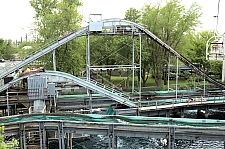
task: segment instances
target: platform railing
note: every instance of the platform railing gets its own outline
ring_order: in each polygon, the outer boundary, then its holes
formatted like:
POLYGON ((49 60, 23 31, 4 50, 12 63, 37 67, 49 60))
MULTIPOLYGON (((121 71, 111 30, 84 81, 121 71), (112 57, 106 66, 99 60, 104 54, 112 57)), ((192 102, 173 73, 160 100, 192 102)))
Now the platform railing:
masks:
POLYGON ((115 86, 108 86, 93 79, 92 78, 89 82, 96 85, 109 91, 113 93, 117 94, 122 97, 129 99, 131 99, 131 96, 130 96, 121 90, 119 90, 121 89, 115 86))

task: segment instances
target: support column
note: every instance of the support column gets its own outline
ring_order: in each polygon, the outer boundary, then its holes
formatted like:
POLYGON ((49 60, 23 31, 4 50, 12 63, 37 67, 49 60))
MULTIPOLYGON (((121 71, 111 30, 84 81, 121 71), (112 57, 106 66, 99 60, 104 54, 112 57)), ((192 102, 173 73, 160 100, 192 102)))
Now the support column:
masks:
POLYGON ((87 40, 86 51, 86 77, 89 82, 90 80, 90 36, 88 32, 87 36, 87 40))
POLYGON ((53 98, 54 102, 54 113, 58 112, 57 111, 57 107, 55 106, 57 106, 56 101, 56 96, 58 97, 57 93, 58 95, 57 91, 56 93, 57 94, 53 96, 54 100, 53 98))
MULTIPOLYGON (((139 41, 140 51, 139 56, 140 54, 139 59, 139 79, 140 77, 139 84, 139 102, 141 102, 141 94, 142 90, 141 87, 142 83, 141 85, 142 79, 141 80, 142 76, 141 78, 142 74, 141 72, 142 72, 141 66, 143 65, 141 65, 142 59, 142 54, 141 56, 142 52, 141 37, 141 33, 139 33, 139 41)), ((140 114, 140 109, 139 111, 140 105, 139 103, 138 110, 138 117, 140 114)))
POLYGON ((46 142, 45 131, 44 124, 45 123, 41 122, 39 124, 39 129, 40 143, 40 149, 44 148, 45 149, 46 147, 46 142))
POLYGON ((224 82, 225 80, 225 60, 223 60, 222 73, 222 82, 224 82))
MULTIPOLYGON (((87 81, 90 81, 90 36, 88 32, 87 36, 87 40, 86 53, 86 77, 87 81)), ((90 113, 92 113, 92 101, 91 92, 88 88, 87 90, 87 93, 89 97, 90 97, 89 102, 90 113)))
POLYGON ((8 88, 6 93, 7 99, 7 113, 9 117, 9 109, 10 111, 9 106, 9 101, 8 96, 9 98, 8 92, 8 88))
POLYGON ((92 114, 92 92, 93 91, 89 90, 89 106, 90 114, 92 114))
POLYGON ((206 95, 206 85, 205 82, 206 84, 205 76, 204 74, 204 91, 203 96, 205 99, 206 95))
POLYGON ((25 124, 21 123, 19 125, 20 139, 20 148, 22 149, 26 149, 26 136, 25 132, 24 125, 25 124))
POLYGON ((43 132, 41 126, 42 128, 41 123, 39 123, 39 130, 40 144, 40 149, 43 149, 43 132))
POLYGON ((56 70, 56 62, 55 55, 55 51, 54 49, 52 53, 53 59, 53 68, 55 72, 56 70))
POLYGON ((174 149, 175 143, 175 129, 176 128, 173 127, 169 128, 169 132, 168 141, 167 140, 168 143, 167 148, 170 149, 174 149))
POLYGON ((63 124, 64 123, 60 122, 58 124, 58 139, 59 145, 59 149, 64 149, 64 137, 63 124))
POLYGON ((170 57, 169 55, 168 68, 168 73, 167 71, 168 79, 168 83, 167 81, 168 85, 168 92, 170 89, 170 57))
MULTIPOLYGON (((176 66, 177 64, 176 73, 176 101, 177 99, 178 86, 178 58, 177 56, 177 60, 176 64, 177 62, 176 66)), ((174 103, 174 102, 173 101, 173 103, 174 103)))
POLYGON ((114 140, 115 142, 114 138, 115 140, 114 132, 114 125, 109 125, 108 133, 109 141, 109 149, 114 149, 114 145, 115 143, 114 140))
POLYGON ((132 95, 134 92, 134 79, 135 75, 134 72, 135 74, 134 67, 134 32, 132 32, 132 95))
POLYGON ((72 149, 73 145, 72 142, 73 144, 72 139, 72 133, 67 134, 69 135, 69 141, 70 147, 68 148, 72 149))

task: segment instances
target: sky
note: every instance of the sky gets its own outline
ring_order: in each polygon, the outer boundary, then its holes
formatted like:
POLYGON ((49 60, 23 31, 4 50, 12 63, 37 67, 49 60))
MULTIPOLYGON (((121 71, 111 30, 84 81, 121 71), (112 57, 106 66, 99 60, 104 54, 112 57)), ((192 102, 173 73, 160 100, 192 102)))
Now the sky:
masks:
MULTIPOLYGON (((23 37, 24 38, 27 34, 29 35, 32 24, 34 21, 33 17, 34 15, 34 10, 30 5, 29 0, 0 0, 0 17, 1 21, 0 24, 0 38, 6 39, 19 40, 23 37)), ((145 5, 143 4, 156 3, 158 0, 80 0, 83 2, 83 6, 80 8, 80 12, 83 14, 84 18, 83 26, 87 25, 89 14, 102 14, 102 19, 117 18, 123 18, 127 10, 132 7, 138 9, 145 5)), ((218 0, 182 0, 182 4, 188 7, 191 3, 196 2, 202 7, 202 12, 203 14, 201 19, 202 23, 202 28, 198 28, 198 30, 213 30, 216 28, 216 24, 217 20, 212 16, 217 16, 218 12, 218 0)), ((218 24, 217 28, 221 33, 225 33, 225 9, 223 8, 225 5, 225 0, 221 0, 220 3, 219 11, 218 24)))

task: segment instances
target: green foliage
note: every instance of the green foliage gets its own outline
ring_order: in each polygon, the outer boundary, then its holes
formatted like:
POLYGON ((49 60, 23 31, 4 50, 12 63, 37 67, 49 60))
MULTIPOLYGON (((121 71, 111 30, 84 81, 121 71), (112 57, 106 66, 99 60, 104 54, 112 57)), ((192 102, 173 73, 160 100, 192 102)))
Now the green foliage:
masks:
POLYGON ((127 20, 137 23, 139 23, 141 19, 141 11, 134 8, 131 8, 127 10, 125 14, 125 20, 127 20))
MULTIPOLYGON (((35 16, 35 25, 34 34, 36 41, 38 45, 43 45, 48 42, 53 40, 57 40, 58 37, 66 32, 71 32, 72 30, 76 30, 80 28, 82 17, 79 13, 78 8, 83 4, 78 0, 45 0, 47 1, 39 0, 30 0, 30 4, 34 9, 36 13, 35 16)), ((84 56, 85 54, 85 48, 84 44, 85 42, 84 38, 80 38, 69 42, 63 45, 56 50, 56 66, 58 71, 62 71, 76 75, 81 71, 84 66, 85 60, 84 56)), ((39 60, 46 64, 43 66, 47 69, 52 69, 52 58, 51 53, 40 58, 39 60)))
POLYGON ((201 32, 197 32, 199 33, 192 32, 186 35, 183 41, 183 47, 189 47, 186 51, 182 51, 182 53, 187 59, 193 63, 197 63, 202 65, 202 70, 206 72, 207 74, 212 75, 220 75, 220 77, 222 72, 221 70, 222 66, 222 62, 220 61, 212 61, 206 60, 206 43, 210 37, 214 36, 214 35, 213 31, 203 31, 201 32))
POLYGON ((3 53, 6 47, 6 44, 4 40, 2 39, 0 39, 0 58, 3 59, 3 53))
POLYGON ((14 55, 16 52, 15 48, 13 47, 12 42, 11 40, 6 40, 0 39, 0 59, 3 59, 10 60, 15 58, 15 55, 14 55))
MULTIPOLYGON (((186 34, 192 30, 199 24, 199 18, 201 15, 200 10, 202 9, 195 3, 193 3, 190 8, 187 9, 183 6, 182 6, 179 0, 171 0, 167 2, 163 7, 161 2, 154 6, 146 4, 143 8, 142 13, 142 24, 146 25, 151 32, 152 32, 175 50, 179 48, 182 40, 185 34, 186 34)), ((152 72, 154 75, 156 84, 159 88, 162 84, 162 79, 164 68, 164 66, 168 64, 169 57, 169 53, 164 49, 154 42, 148 40, 146 45, 150 48, 146 50, 151 54, 145 62, 150 62, 152 68, 152 72)))
POLYGON ((0 127, 0 149, 12 149, 18 146, 19 144, 19 142, 15 139, 13 138, 11 142, 4 142, 5 137, 4 130, 4 126, 0 127))
POLYGON ((183 55, 193 63, 198 63, 202 64, 205 69, 209 64, 209 63, 206 59, 206 42, 209 38, 213 36, 213 32, 211 31, 203 31, 198 33, 192 32, 190 33, 185 36, 183 41, 182 41, 184 49, 186 47, 188 47, 188 49, 184 51, 182 51, 183 55))

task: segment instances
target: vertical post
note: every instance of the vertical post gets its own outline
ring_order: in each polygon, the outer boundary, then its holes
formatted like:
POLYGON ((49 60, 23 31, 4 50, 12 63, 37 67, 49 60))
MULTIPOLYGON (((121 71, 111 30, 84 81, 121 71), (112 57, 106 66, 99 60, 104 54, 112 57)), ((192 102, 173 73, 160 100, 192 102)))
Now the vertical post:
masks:
MULTIPOLYGON (((225 60, 223 60, 223 63, 222 68, 223 66, 222 73, 222 82, 224 82, 225 80, 225 60)), ((224 55, 225 55, 225 54, 224 53, 224 55)))
POLYGON ((56 62, 55 55, 55 51, 54 49, 52 54, 53 56, 53 68, 55 72, 56 70, 56 62))
MULTIPOLYGON (((89 81, 90 81, 90 36, 88 32, 87 36, 87 40, 86 51, 86 80, 89 81)), ((89 97, 90 95, 90 91, 87 87, 87 93, 89 97)))
POLYGON ((204 77, 204 97, 205 99, 206 87, 205 83, 206 79, 205 81, 205 75, 204 77))
POLYGON ((58 124, 58 139, 59 145, 59 149, 62 149, 62 140, 61 139, 62 133, 61 128, 62 130, 62 123, 60 121, 58 124))
MULTIPOLYGON (((141 77, 142 75, 141 71, 142 73, 142 66, 141 68, 142 64, 141 66, 142 58, 142 50, 141 39, 142 41, 141 37, 141 33, 139 33, 139 44, 140 48, 139 46, 140 50, 140 54, 138 55, 140 55, 139 62, 139 72, 140 70, 139 75, 139 79, 140 77, 139 84, 139 100, 141 103, 141 91, 142 91, 141 87, 142 83, 141 85, 142 79, 141 77)), ((141 104, 139 104, 138 109, 138 115, 139 117, 140 113, 139 109, 141 104)))
POLYGON ((134 92, 134 79, 135 75, 134 72, 135 74, 134 67, 134 32, 132 32, 132 95, 134 92))
POLYGON ((114 140, 115 142, 114 138, 115 140, 114 131, 114 125, 109 125, 108 133, 109 141, 109 147, 110 149, 114 149, 114 140))
POLYGON ((90 114, 92 114, 92 92, 93 91, 89 90, 89 102, 90 114))
POLYGON ((70 145, 70 149, 72 149, 73 145, 72 144, 72 133, 69 133, 70 145))
POLYGON ((89 82, 90 80, 90 36, 88 32, 87 36, 87 40, 86 51, 86 77, 89 82))
POLYGON ((20 125, 19 123, 19 127, 20 141, 20 148, 23 149, 24 145, 23 147, 23 134, 24 124, 22 122, 20 125))
POLYGON ((40 122, 39 125, 39 130, 40 144, 40 149, 44 148, 43 147, 43 139, 42 141, 43 137, 43 133, 42 129, 43 131, 42 126, 43 123, 40 122))
POLYGON ((62 124, 61 122, 61 132, 62 130, 61 135, 62 139, 61 137, 62 143, 61 146, 62 144, 62 149, 65 149, 64 136, 64 135, 63 122, 62 124))
POLYGON ((8 87, 7 90, 6 94, 7 98, 7 113, 9 117, 9 101, 8 96, 9 98, 8 91, 8 87))
POLYGON ((117 145, 118 136, 115 136, 115 148, 117 149, 118 148, 117 145))
POLYGON ((24 149, 26 149, 26 133, 24 128, 24 124, 22 125, 23 129, 23 145, 24 149))
POLYGON ((179 72, 178 67, 178 58, 177 56, 177 60, 176 64, 177 62, 176 75, 176 101, 177 99, 177 94, 178 90, 177 92, 178 88, 178 70, 179 72))
MULTIPOLYGON (((54 110, 56 114, 56 96, 58 95, 55 95, 53 96, 54 100, 53 98, 54 102, 54 110)), ((57 92, 56 94, 58 94, 57 92)))
POLYGON ((174 127, 170 127, 169 129, 169 133, 168 144, 167 148, 170 149, 174 149, 175 141, 175 128, 174 127))
POLYGON ((168 90, 169 92, 170 84, 170 56, 169 56, 168 69, 168 73, 167 71, 168 75, 168 90))

